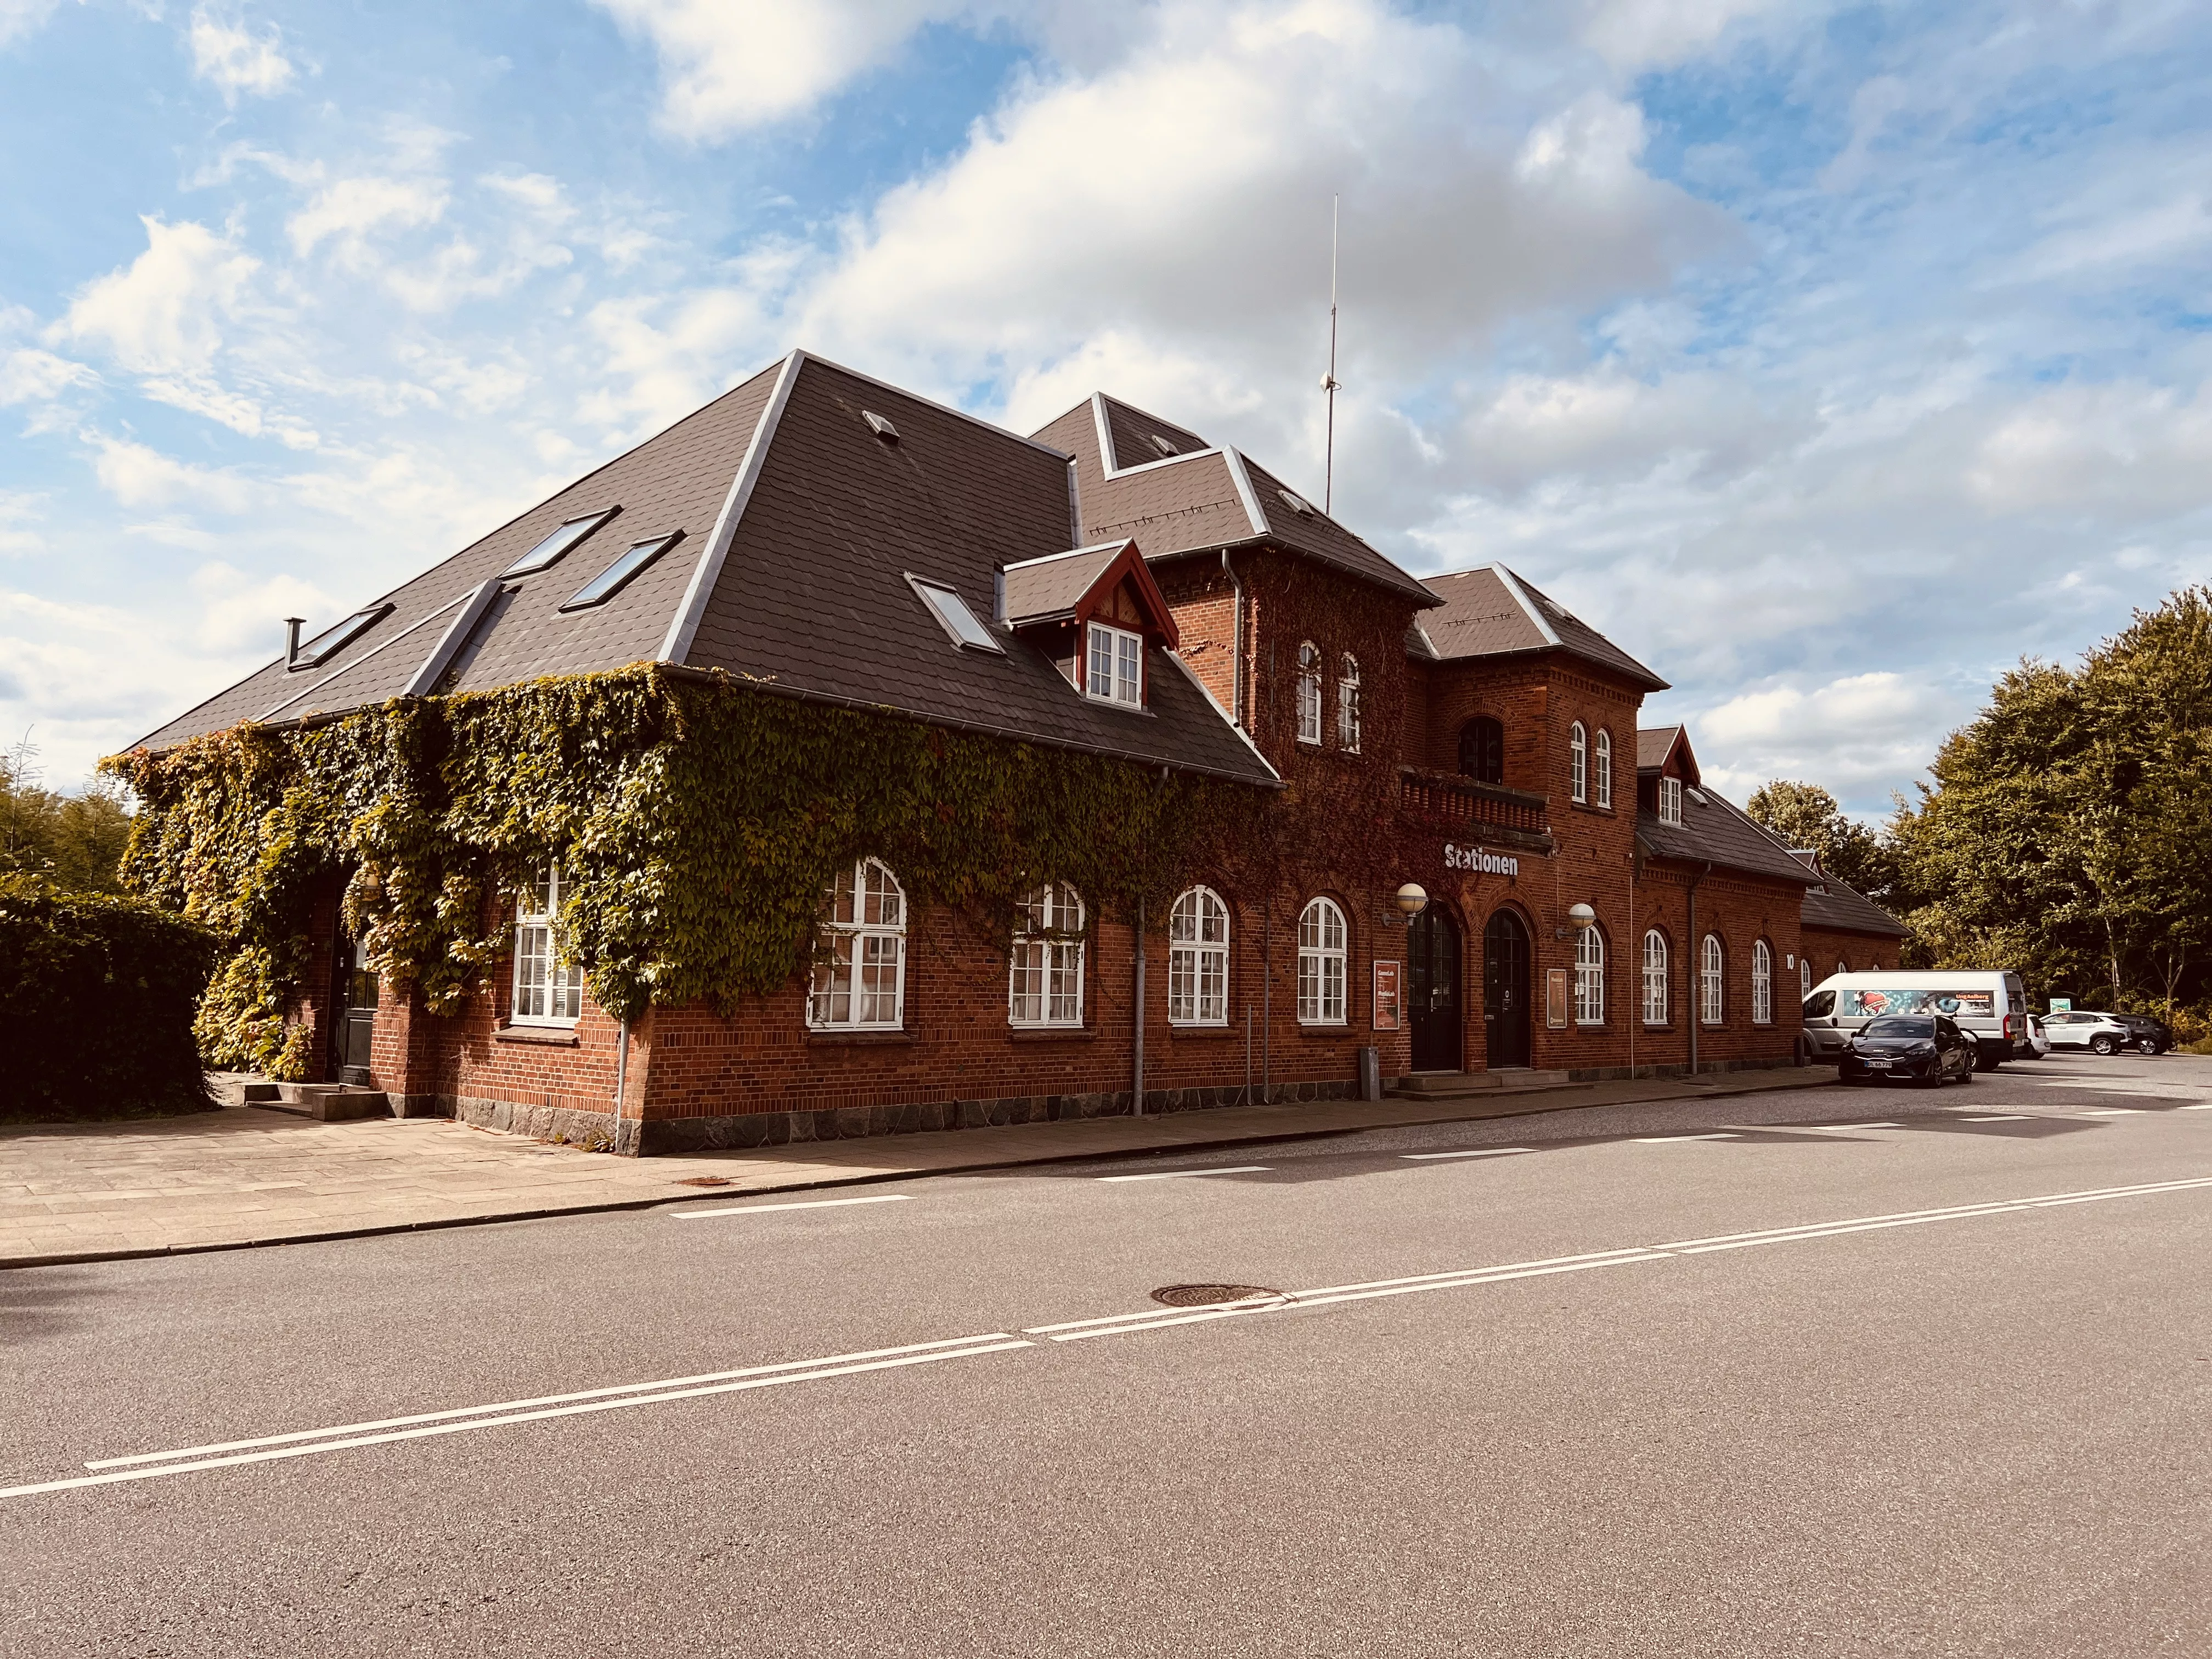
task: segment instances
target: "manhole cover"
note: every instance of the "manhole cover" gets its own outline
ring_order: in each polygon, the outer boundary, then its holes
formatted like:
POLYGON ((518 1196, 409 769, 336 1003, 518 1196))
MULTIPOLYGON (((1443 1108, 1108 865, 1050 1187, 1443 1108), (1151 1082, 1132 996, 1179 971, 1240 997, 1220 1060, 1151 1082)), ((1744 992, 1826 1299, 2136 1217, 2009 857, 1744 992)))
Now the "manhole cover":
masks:
POLYGON ((1151 1293, 1153 1300, 1171 1307, 1209 1306, 1263 1298, 1282 1299, 1282 1292, 1249 1285, 1192 1284, 1162 1287, 1151 1293))

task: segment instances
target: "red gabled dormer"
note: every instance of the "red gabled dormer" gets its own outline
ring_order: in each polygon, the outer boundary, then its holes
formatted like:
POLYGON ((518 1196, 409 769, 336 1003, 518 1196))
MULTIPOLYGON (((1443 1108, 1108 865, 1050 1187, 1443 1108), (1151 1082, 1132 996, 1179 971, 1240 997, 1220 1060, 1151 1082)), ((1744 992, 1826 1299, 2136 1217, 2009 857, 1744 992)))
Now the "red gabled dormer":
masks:
POLYGON ((1180 641, 1175 619, 1134 540, 1121 540, 1027 560, 1006 566, 1001 575, 1003 619, 1017 635, 1052 659, 1072 685, 1093 701, 1140 709, 1147 701, 1146 647, 1173 650, 1180 641))

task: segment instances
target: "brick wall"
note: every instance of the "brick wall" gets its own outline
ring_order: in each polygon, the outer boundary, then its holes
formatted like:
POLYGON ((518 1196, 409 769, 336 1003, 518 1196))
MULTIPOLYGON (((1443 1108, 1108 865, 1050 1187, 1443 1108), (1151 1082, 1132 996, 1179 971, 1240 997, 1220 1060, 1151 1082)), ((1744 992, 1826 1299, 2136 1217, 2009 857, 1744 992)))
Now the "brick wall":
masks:
POLYGON ((1839 963, 1853 971, 1901 968, 1901 940, 1894 936, 1862 934, 1809 927, 1804 930, 1804 951, 1812 962, 1814 983, 1838 971, 1839 963))

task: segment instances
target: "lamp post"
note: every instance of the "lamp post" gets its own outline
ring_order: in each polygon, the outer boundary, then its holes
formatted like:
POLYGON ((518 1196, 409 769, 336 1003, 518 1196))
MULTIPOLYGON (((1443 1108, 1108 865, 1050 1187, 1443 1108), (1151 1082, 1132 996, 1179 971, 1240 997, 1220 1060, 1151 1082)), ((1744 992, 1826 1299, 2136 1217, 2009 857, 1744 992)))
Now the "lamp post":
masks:
POLYGON ((1429 896, 1424 889, 1415 883, 1408 882, 1399 889, 1394 897, 1394 902, 1399 911, 1409 920, 1425 909, 1429 901, 1429 896))

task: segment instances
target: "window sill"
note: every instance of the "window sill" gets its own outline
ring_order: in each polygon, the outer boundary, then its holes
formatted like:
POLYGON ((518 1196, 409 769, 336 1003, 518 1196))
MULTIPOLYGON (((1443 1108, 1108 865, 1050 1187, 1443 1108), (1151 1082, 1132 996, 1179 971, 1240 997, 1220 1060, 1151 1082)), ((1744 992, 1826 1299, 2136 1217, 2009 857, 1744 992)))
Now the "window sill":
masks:
POLYGON ((1169 1027, 1170 1037, 1178 1040, 1196 1039, 1223 1039, 1241 1036, 1242 1033, 1236 1028, 1226 1024, 1187 1024, 1170 1022, 1169 1027))
POLYGON ((493 1037, 495 1042, 550 1046, 580 1047, 580 1040, 574 1030, 568 1027, 512 1024, 495 1029, 493 1037))
POLYGON ((842 1030, 828 1029, 809 1029, 805 1040, 809 1045, 844 1046, 910 1045, 915 1040, 911 1031, 890 1029, 842 1030))
POLYGON ((1098 1033, 1095 1028, 1088 1026, 1009 1026, 1007 1033, 1010 1040, 1018 1042, 1091 1042, 1097 1040, 1098 1033))
POLYGON ((1300 1037, 1325 1040, 1341 1037, 1353 1031, 1354 1028, 1349 1021, 1337 1024, 1315 1024, 1297 1023, 1296 1028, 1300 1037))

